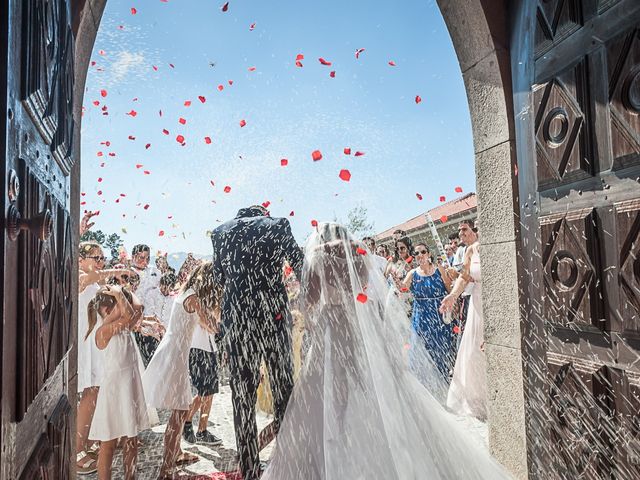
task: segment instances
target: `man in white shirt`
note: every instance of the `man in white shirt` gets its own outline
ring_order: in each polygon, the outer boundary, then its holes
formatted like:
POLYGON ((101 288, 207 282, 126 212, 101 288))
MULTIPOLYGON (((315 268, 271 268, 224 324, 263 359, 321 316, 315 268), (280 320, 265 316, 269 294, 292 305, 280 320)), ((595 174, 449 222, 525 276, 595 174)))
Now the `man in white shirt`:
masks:
POLYGON ((174 299, 174 292, 177 282, 177 276, 173 273, 165 273, 160 279, 159 288, 150 290, 146 295, 145 308, 145 314, 156 317, 166 328, 170 318, 172 306, 174 299))
MULTIPOLYGON (((136 295, 145 307, 145 313, 147 313, 146 306, 151 301, 150 292, 159 288, 161 273, 154 265, 149 265, 150 255, 150 249, 148 245, 142 244, 136 244, 132 250, 132 269, 139 277, 139 283, 135 291, 136 295)), ((134 333, 145 367, 149 362, 160 341, 149 335, 144 335, 138 332, 134 333)))

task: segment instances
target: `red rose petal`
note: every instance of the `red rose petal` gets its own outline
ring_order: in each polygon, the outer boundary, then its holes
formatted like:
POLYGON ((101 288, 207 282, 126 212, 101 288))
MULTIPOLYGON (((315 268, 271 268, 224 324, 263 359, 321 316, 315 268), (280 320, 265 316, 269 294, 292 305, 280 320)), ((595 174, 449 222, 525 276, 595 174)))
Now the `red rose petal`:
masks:
POLYGON ((294 216, 295 214, 294 210, 293 212, 292 210, 289 214, 289 216, 294 216))
POLYGON ((136 111, 132 109, 131 111, 126 114, 133 117, 134 117, 138 116, 136 111))
POLYGON ((147 170, 144 170, 143 173, 144 175, 148 175, 152 173, 151 172, 147 170))
POLYGON ((225 186, 223 190, 225 193, 229 193, 231 191, 231 187, 229 186, 225 186))
POLYGON ((354 156, 358 157, 360 156, 364 156, 365 154, 365 153, 360 151, 356 151, 354 155, 354 156))
POLYGON ((440 202, 444 202, 446 201, 446 197, 444 196, 440 196, 439 199, 440 202))
POLYGON ((319 61, 320 63, 325 66, 329 66, 333 64, 332 63, 328 61, 321 57, 320 56, 319 61))
POLYGON ((356 50, 355 54, 355 58, 358 59, 359 59, 360 54, 366 50, 364 48, 360 48, 356 50))
POLYGON ((343 181, 348 182, 350 181, 351 177, 350 171, 346 169, 344 169, 340 171, 339 176, 343 181))
POLYGON ((202 102, 200 103, 204 103, 206 102, 206 98, 203 96, 198 96, 198 99, 202 102))
POLYGON ((145 165, 141 164, 136 164, 136 168, 139 169, 143 167, 145 165))
POLYGON ((312 152, 312 157, 313 161, 318 161, 322 159, 322 153, 318 150, 316 150, 312 152))
POLYGON ((296 61, 295 63, 296 67, 302 68, 303 66, 303 65, 300 61, 296 61))
POLYGON ((254 66, 250 67, 248 69, 249 72, 252 72, 256 70, 256 67, 254 66))
POLYGON ((333 78, 335 78, 336 74, 336 72, 335 71, 331 71, 330 73, 330 77, 333 78))
POLYGON ((280 160, 280 162, 283 167, 288 165, 288 159, 284 158, 280 160))
POLYGON ((206 144, 211 144, 212 142, 211 138, 207 136, 203 138, 205 139, 204 140, 206 144))
POLYGON ((423 198, 423 197, 420 193, 416 193, 416 196, 418 200, 422 200, 423 198))
POLYGON ((162 230, 160 230, 158 234, 159 237, 160 235, 160 237, 164 236, 165 232, 162 230))
POLYGON ((364 304, 367 302, 368 298, 364 293, 359 293, 356 298, 357 301, 363 304, 364 304))
POLYGON ((94 100, 96 101, 93 101, 93 105, 95 106, 99 106, 100 104, 100 102, 98 100, 94 100))
POLYGON ((304 59, 304 55, 302 54, 297 54, 296 59, 296 61, 300 61, 304 59))
POLYGON ((103 180, 100 176, 97 180, 98 183, 101 183, 103 180))
POLYGON ((184 102, 184 106, 187 107, 191 106, 191 102, 192 101, 188 100, 184 102))
POLYGON ((396 65, 396 63, 392 60, 391 60, 387 63, 391 66, 395 67, 396 65))
MULTIPOLYGON (((170 68, 174 69, 175 68, 174 64, 170 63, 169 64, 170 68)), ((165 0, 161 0, 163 1, 165 0)))
POLYGON ((106 52, 103 50, 99 50, 98 54, 102 56, 106 55, 106 52))
POLYGON ((184 136, 179 134, 179 135, 176 136, 176 140, 177 142, 183 144, 185 140, 184 136))
POLYGON ((152 65, 152 67, 154 71, 158 71, 158 67, 154 65, 152 65))
POLYGON ((97 156, 100 157, 102 157, 103 156, 103 152, 99 151, 98 153, 97 151, 97 156))
POLYGON ((256 23, 252 23, 249 28, 249 31, 253 31, 255 29, 256 23))
POLYGON ((239 124, 241 128, 245 126, 246 125, 246 121, 244 119, 240 121, 239 124))
POLYGON ((406 263, 410 263, 409 264, 413 262, 414 258, 415 257, 409 256, 408 258, 407 256, 406 263))
POLYGON ((130 136, 129 134, 128 139, 133 141, 134 139, 135 141, 136 137, 131 135, 130 136))
POLYGON ((184 125, 188 122, 185 121, 187 120, 181 117, 179 119, 179 123, 183 125, 184 125))
POLYGON ((228 84, 231 86, 232 86, 234 82, 232 81, 234 80, 228 80, 228 84))
POLYGON ((150 205, 149 204, 145 204, 143 208, 146 210, 148 210, 150 205))
POLYGON ((270 206, 271 202, 270 201, 266 201, 262 203, 262 205, 264 208, 268 208, 270 206))
POLYGON ((316 227, 318 226, 318 222, 315 220, 311 220, 311 223, 312 227, 316 227))
POLYGON ((458 193, 462 193, 463 191, 463 190, 460 186, 456 186, 458 187, 455 187, 455 192, 458 193))
POLYGON ((133 7, 132 6, 130 10, 132 15, 136 15, 137 13, 137 9, 133 7))
POLYGON ((447 222, 448 218, 446 215, 442 215, 444 216, 440 217, 440 221, 443 223, 447 222))
POLYGON ((222 9, 221 7, 222 12, 226 12, 228 11, 229 3, 230 2, 226 2, 222 7, 222 9))
POLYGON ((345 147, 343 151, 345 155, 351 155, 351 148, 345 147))
POLYGON ((151 146, 150 142, 149 144, 148 142, 145 146, 145 149, 149 149, 151 146))
POLYGON ((415 103, 418 104, 423 100, 421 98, 418 94, 415 98, 415 103))
POLYGON ((219 84, 217 88, 219 91, 223 91, 224 87, 221 83, 220 86, 219 84))
POLYGON ((169 135, 170 132, 166 129, 164 129, 162 130, 163 134, 168 135, 169 135))
POLYGON ((103 89, 100 92, 100 93, 103 98, 107 96, 107 90, 103 89))
POLYGON ((453 332, 454 334, 458 334, 460 333, 460 329, 458 325, 455 325, 453 328, 453 332))
POLYGON ((356 253, 360 255, 366 255, 367 253, 367 251, 366 250, 359 247, 356 249, 356 253))

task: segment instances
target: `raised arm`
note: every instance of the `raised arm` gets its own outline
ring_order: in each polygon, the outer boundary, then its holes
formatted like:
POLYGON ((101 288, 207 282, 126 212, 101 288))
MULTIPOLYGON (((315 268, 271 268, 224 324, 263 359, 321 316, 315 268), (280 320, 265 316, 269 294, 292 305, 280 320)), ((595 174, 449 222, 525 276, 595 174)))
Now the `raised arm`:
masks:
MULTIPOLYGON (((109 318, 110 315, 106 317, 103 323, 96 332, 95 340, 97 347, 101 350, 105 349, 113 336, 123 331, 129 330, 133 328, 141 317, 143 308, 135 298, 133 304, 128 301, 122 292, 121 288, 117 286, 111 286, 103 293, 113 296, 120 307, 120 314, 118 318, 109 318)), ((111 314, 115 314, 119 311, 114 309, 111 314)))
POLYGON ((125 275, 130 275, 134 272, 126 269, 106 269, 104 270, 100 270, 88 272, 80 271, 79 278, 79 291, 82 292, 90 285, 96 283, 103 286, 110 277, 121 277, 125 275))
POLYGON ((449 294, 444 298, 441 304, 440 311, 445 312, 452 310, 455 302, 462 293, 468 284, 472 279, 469 273, 470 272, 471 258, 475 246, 471 246, 466 249, 465 253, 462 270, 456 280, 453 288, 449 294))

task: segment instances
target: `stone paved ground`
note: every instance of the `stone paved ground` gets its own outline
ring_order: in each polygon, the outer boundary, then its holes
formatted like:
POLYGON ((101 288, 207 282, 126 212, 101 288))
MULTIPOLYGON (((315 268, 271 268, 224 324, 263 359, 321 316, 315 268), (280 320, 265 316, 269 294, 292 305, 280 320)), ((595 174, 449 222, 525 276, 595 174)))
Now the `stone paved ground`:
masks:
MULTIPOLYGON (((183 450, 199 455, 201 460, 180 470, 178 477, 206 474, 222 471, 233 471, 237 469, 235 438, 233 423, 233 412, 231 402, 231 394, 229 386, 220 386, 220 393, 214 396, 214 403, 210 414, 209 429, 223 440, 223 445, 215 447, 189 444, 182 440, 181 445, 183 450)), ((138 451, 138 480, 157 480, 161 464, 163 451, 163 436, 170 411, 160 411, 159 415, 161 424, 143 433, 139 437, 143 444, 138 451)), ((123 478, 122 456, 119 451, 114 460, 113 479, 123 478)), ((259 430, 271 422, 271 417, 259 413, 257 417, 259 430)), ((273 447, 273 443, 262 451, 263 460, 269 458, 273 447)), ((78 477, 90 480, 97 480, 97 475, 78 477)))
MULTIPOLYGON (((216 447, 210 447, 198 445, 190 445, 182 440, 182 449, 197 454, 202 457, 200 461, 180 470, 178 478, 187 477, 223 471, 233 471, 237 469, 234 429, 230 387, 226 386, 220 386, 220 393, 215 396, 210 418, 210 430, 223 440, 223 445, 216 447)), ((163 448, 163 437, 169 412, 164 410, 160 415, 161 424, 143 433, 140 437, 144 445, 139 449, 138 464, 138 480, 157 480, 162 458, 163 448)), ((454 417, 474 440, 476 444, 486 447, 487 443, 487 431, 486 424, 472 418, 454 417)), ((117 452, 114 462, 113 479, 123 478, 122 459, 121 453, 117 452)), ((258 428, 261 429, 271 421, 271 417, 258 413, 258 428)), ((268 459, 271 454, 274 442, 262 452, 262 460, 268 459)), ((79 478, 97 480, 97 475, 91 475, 79 478)))

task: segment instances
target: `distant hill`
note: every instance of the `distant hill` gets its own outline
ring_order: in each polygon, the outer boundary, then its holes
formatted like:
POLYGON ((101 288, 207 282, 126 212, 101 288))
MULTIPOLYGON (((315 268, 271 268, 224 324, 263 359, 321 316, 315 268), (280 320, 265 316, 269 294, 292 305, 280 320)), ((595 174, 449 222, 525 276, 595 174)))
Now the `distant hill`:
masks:
MULTIPOLYGON (((188 252, 175 252, 173 253, 169 253, 167 257, 168 263, 172 267, 178 272, 180 268, 188 256, 188 252)), ((193 256, 198 259, 211 260, 213 256, 208 255, 193 253, 193 256)), ((155 257, 152 257, 150 263, 155 265, 155 257)))

